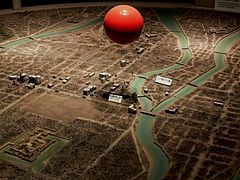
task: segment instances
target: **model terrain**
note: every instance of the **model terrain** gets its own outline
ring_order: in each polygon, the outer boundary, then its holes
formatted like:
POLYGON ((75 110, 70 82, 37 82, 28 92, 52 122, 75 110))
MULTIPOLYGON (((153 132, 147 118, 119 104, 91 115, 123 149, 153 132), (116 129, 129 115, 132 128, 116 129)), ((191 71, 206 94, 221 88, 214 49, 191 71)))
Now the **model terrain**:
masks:
POLYGON ((224 179, 239 178, 240 149, 240 14, 200 10, 163 9, 137 8, 144 19, 144 29, 139 39, 131 44, 120 45, 112 42, 104 32, 103 19, 110 7, 88 7, 84 8, 71 8, 34 11, 0 15, 0 179, 15 179, 19 177, 26 179, 143 179, 224 179))

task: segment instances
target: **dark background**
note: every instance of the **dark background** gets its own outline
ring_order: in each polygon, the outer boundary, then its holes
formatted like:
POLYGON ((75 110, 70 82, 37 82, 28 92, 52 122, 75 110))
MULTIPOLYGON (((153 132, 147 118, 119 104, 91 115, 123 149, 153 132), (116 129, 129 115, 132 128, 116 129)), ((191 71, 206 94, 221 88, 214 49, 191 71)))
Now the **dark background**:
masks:
MULTIPOLYGON (((22 6, 31 6, 36 5, 53 4, 68 3, 85 2, 101 2, 101 0, 22 0, 22 6)), ((189 3, 194 3, 194 0, 157 0, 153 1, 155 0, 150 0, 150 1, 155 2, 167 2, 184 3, 182 2, 189 3)), ((137 0, 137 2, 150 2, 146 0, 145 0, 137 0)), ((117 2, 122 0, 110 0, 107 2, 115 2, 113 1, 117 2)), ((126 0, 125 2, 131 1, 132 2, 135 0, 126 0)))
POLYGON ((0 0, 0 9, 8 9, 12 8, 12 0, 0 0))
MULTIPOLYGON (((30 6, 39 5, 54 4, 69 3, 86 2, 104 2, 100 0, 22 0, 22 6, 30 6)), ((166 2, 183 3, 193 3, 196 1, 194 0, 148 0, 135 0, 137 2, 150 2, 148 1, 157 2, 166 2)), ((0 9, 8 9, 12 8, 12 0, 0 0, 0 9)), ((122 0, 110 0, 108 1, 104 1, 107 2, 117 2, 122 0)), ((134 0, 129 0, 125 0, 125 2, 134 2, 134 0)))

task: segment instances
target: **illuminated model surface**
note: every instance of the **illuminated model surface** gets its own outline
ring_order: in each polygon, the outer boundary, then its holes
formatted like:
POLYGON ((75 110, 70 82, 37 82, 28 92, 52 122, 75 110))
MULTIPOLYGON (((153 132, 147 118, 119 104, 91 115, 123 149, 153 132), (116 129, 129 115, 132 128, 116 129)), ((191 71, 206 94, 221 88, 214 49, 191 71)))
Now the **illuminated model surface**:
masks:
POLYGON ((240 14, 202 10, 178 9, 155 9, 136 7, 144 18, 144 29, 138 40, 128 44, 122 45, 112 42, 104 32, 103 20, 110 7, 79 7, 33 11, 0 15, 0 40, 0 178, 70 179, 198 179, 230 179, 239 177, 240 149, 240 14))

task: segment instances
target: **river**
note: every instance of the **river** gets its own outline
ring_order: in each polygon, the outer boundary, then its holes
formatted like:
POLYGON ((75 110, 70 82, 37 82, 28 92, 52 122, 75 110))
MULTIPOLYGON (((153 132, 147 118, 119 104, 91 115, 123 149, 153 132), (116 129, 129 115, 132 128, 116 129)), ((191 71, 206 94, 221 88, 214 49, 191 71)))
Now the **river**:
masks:
MULTIPOLYGON (((153 105, 150 99, 143 97, 139 98, 143 110, 147 111, 151 110, 151 112, 158 113, 177 101, 181 98, 191 93, 199 86, 203 84, 214 74, 220 71, 225 68, 225 53, 229 52, 230 48, 236 41, 240 39, 240 31, 238 31, 233 33, 226 36, 218 41, 214 50, 215 67, 214 67, 201 75, 191 82, 189 83, 195 86, 187 85, 181 89, 175 94, 171 97, 159 104, 152 110, 153 105)), ((169 72, 180 68, 187 64, 192 57, 192 54, 189 48, 187 38, 186 36, 177 22, 174 16, 180 15, 185 11, 177 9, 156 9, 156 13, 161 21, 169 31, 173 33, 178 39, 180 48, 182 49, 182 56, 181 60, 171 66, 162 69, 152 70, 143 74, 133 81, 130 86, 130 90, 137 93, 139 96, 143 96, 142 92, 142 88, 146 80, 145 78, 148 78, 164 72, 169 72)), ((154 143, 153 134, 153 124, 155 120, 152 116, 140 113, 138 120, 136 128, 136 136, 138 141, 142 146, 146 152, 150 162, 149 180, 156 180, 163 179, 167 172, 169 168, 170 163, 168 158, 164 151, 154 143)))

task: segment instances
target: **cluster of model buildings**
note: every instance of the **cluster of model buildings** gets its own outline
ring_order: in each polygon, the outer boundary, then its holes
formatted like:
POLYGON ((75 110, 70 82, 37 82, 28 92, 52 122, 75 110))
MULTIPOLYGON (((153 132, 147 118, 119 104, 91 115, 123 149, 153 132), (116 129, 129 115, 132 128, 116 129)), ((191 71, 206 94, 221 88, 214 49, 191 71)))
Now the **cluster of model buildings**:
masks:
POLYGON ((20 83, 24 83, 28 85, 26 86, 30 89, 32 89, 36 86, 34 85, 40 85, 42 81, 42 77, 39 75, 29 75, 26 73, 25 73, 21 70, 18 75, 11 75, 9 76, 9 80, 12 80, 13 82, 13 84, 17 84, 18 82, 20 83))
POLYGON ((41 129, 37 129, 39 130, 35 130, 34 132, 29 134, 29 137, 24 137, 12 147, 8 150, 6 152, 10 154, 18 157, 24 160, 32 162, 37 159, 37 156, 50 145, 54 142, 47 137, 48 134, 44 132, 41 131, 41 129))

